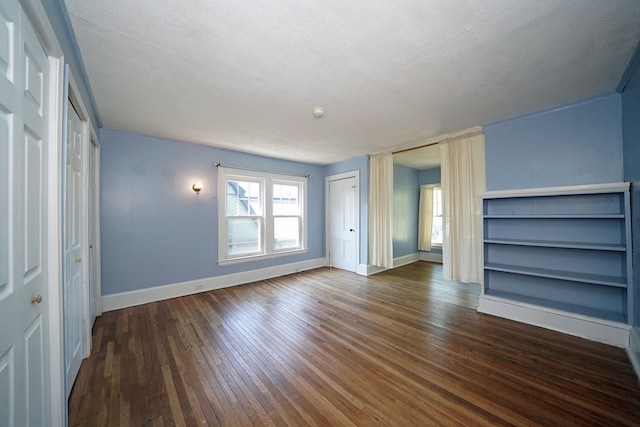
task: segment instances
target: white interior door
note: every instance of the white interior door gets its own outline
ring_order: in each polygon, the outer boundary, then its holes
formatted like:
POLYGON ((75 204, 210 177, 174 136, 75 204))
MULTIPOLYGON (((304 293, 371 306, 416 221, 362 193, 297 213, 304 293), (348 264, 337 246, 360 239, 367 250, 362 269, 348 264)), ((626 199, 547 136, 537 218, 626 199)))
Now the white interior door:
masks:
POLYGON ((358 256, 357 237, 358 221, 357 188, 356 178, 352 176, 339 179, 329 180, 329 241, 330 245, 329 250, 329 264, 334 267, 355 272, 357 267, 358 256))
POLYGON ((85 289, 83 265, 83 255, 82 220, 87 217, 83 213, 82 204, 83 190, 83 158, 84 154, 83 131, 83 124, 71 102, 67 100, 66 180, 65 188, 64 253, 65 266, 64 277, 64 321, 65 343, 65 380, 67 397, 69 395, 79 370, 83 357, 83 325, 85 302, 85 289))
POLYGON ((1 0, 0 5, 0 426, 42 426, 50 423, 49 377, 47 368, 49 358, 48 323, 48 267, 46 250, 48 242, 47 180, 48 148, 49 62, 32 26, 16 0, 1 0))

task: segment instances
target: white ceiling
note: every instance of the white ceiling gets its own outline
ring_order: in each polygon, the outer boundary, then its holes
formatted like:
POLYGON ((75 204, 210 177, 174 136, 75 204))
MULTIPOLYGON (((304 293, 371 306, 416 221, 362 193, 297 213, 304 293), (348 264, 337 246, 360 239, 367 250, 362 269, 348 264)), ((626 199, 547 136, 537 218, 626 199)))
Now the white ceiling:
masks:
POLYGON ((275 157, 324 164, 402 146, 444 134, 615 90, 640 38, 640 0, 272 0, 263 2, 234 0, 65 0, 104 127, 228 148, 275 157), (311 112, 316 105, 327 108, 324 118, 316 119, 311 112))
POLYGON ((393 159, 394 163, 398 163, 408 167, 420 170, 432 168, 440 166, 441 161, 440 158, 440 147, 436 144, 414 149, 400 152, 393 155, 393 159))

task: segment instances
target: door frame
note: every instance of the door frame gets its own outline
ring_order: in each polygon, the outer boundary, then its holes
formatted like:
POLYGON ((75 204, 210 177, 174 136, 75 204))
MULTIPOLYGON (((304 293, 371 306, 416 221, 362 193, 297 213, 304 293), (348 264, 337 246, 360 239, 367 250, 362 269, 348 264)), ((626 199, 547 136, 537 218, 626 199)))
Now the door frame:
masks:
POLYGON ((360 204, 360 171, 358 170, 351 171, 325 177, 325 252, 326 265, 330 265, 330 256, 329 251, 331 243, 330 229, 332 213, 330 207, 330 195, 329 197, 330 182, 354 177, 357 189, 356 194, 356 205, 358 209, 358 213, 356 216, 355 243, 354 247, 356 264, 355 266, 356 270, 354 272, 359 273, 361 269, 360 266, 360 239, 361 217, 361 212, 362 208, 360 204))
MULTIPOLYGON (((100 143, 92 126, 89 149, 95 156, 88 155, 90 162, 93 157, 93 161, 89 166, 89 199, 90 201, 89 212, 90 217, 89 240, 94 233, 95 237, 90 243, 90 276, 89 283, 91 296, 90 301, 89 332, 91 337, 93 324, 96 318, 102 314, 101 275, 101 245, 100 222, 100 158, 101 150, 100 143)), ((91 349, 89 347, 88 352, 85 356, 88 357, 91 349)))

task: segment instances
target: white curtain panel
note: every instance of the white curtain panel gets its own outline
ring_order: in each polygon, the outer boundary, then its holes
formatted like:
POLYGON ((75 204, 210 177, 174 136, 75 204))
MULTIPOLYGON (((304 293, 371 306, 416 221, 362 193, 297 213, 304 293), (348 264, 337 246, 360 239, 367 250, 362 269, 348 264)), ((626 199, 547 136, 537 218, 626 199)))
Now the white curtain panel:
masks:
POLYGON ((388 268, 393 268, 393 155, 389 153, 370 157, 370 184, 369 207, 369 263, 373 265, 388 268))
POLYGON ((440 144, 441 162, 441 184, 443 195, 443 278, 447 280, 456 280, 466 283, 483 283, 482 220, 482 206, 479 194, 485 191, 485 148, 484 135, 480 134, 448 141, 440 144))
POLYGON ((428 186, 421 186, 420 189, 419 212, 418 237, 418 249, 421 251, 431 251, 431 242, 433 218, 433 188, 428 186))

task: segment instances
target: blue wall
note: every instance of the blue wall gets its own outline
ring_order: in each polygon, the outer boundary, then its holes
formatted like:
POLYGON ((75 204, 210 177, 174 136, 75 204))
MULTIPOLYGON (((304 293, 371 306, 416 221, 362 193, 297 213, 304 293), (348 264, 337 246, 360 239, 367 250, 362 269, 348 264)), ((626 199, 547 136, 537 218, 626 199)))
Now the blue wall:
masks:
POLYGON ((394 164, 393 184, 394 190, 393 201, 394 199, 393 220, 393 257, 396 258, 417 253, 418 251, 418 244, 417 240, 418 234, 419 188, 419 171, 409 167, 398 164, 394 164))
POLYGON ((324 167, 269 158, 199 145, 133 134, 115 130, 101 129, 101 172, 102 292, 106 295, 191 280, 216 276, 300 261, 325 257, 324 204, 324 167), (225 165, 245 167, 272 172, 311 175, 308 181, 308 253, 220 267, 218 266, 217 199, 217 169, 210 164, 215 160, 225 165), (190 188, 196 178, 203 182, 203 189, 198 197, 190 188))
POLYGON ((634 316, 633 323, 634 327, 640 327, 640 50, 636 50, 635 61, 631 64, 629 78, 622 94, 622 123, 624 158, 624 180, 632 183, 632 211, 634 284, 634 316))
POLYGON ((486 149, 486 190, 497 190, 614 182, 623 181, 621 110, 621 94, 604 95, 548 110, 491 124, 484 126, 486 149))
POLYGON ((434 168, 425 169, 419 171, 419 184, 422 185, 433 184, 437 184, 441 183, 441 167, 436 167, 434 168))
POLYGON ((367 265, 368 259, 368 219, 367 215, 368 209, 369 185, 369 160, 368 156, 360 156, 337 163, 324 166, 324 172, 325 176, 330 176, 353 171, 358 170, 360 175, 360 190, 359 194, 360 198, 360 248, 359 263, 367 265))

